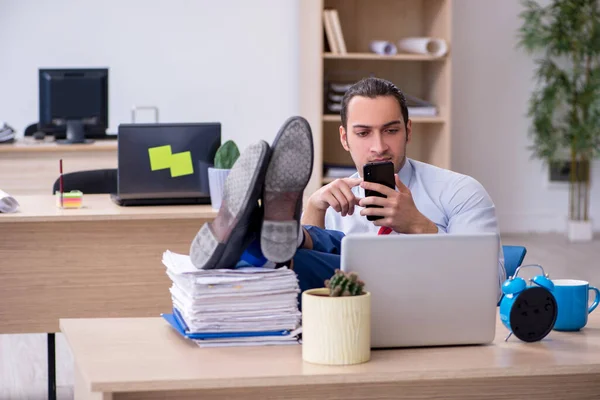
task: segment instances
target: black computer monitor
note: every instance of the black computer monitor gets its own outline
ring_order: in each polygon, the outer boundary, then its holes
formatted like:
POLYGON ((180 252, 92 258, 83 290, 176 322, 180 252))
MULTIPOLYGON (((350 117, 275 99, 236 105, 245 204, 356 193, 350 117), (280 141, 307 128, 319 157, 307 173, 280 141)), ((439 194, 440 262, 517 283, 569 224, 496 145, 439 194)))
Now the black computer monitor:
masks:
POLYGON ((87 143, 91 142, 90 138, 105 138, 108 125, 108 69, 80 69, 39 69, 39 129, 47 134, 52 134, 56 138, 58 143, 87 143))

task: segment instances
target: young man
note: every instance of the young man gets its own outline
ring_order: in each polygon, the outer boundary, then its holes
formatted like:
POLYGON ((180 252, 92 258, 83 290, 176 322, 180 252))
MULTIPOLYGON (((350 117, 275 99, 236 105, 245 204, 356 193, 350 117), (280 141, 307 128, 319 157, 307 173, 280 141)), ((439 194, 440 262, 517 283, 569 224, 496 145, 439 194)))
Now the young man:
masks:
MULTIPOLYGON (((356 83, 343 97, 340 132, 341 143, 351 155, 359 172, 367 162, 389 160, 395 164, 397 191, 374 183, 363 182, 360 172, 349 178, 339 179, 323 187, 310 196, 302 217, 303 228, 300 224, 302 194, 312 171, 313 149, 310 127, 304 119, 297 117, 287 120, 270 148, 264 141, 249 147, 235 164, 226 183, 222 206, 214 222, 204 225, 192 244, 190 255, 197 268, 232 268, 240 259, 253 264, 265 262, 262 256, 271 262, 289 265, 296 271, 302 291, 322 286, 340 265, 341 240, 345 234, 358 232, 389 233, 429 233, 498 232, 494 205, 481 185, 473 178, 406 158, 406 147, 410 142, 412 132, 405 99, 401 91, 391 83, 378 78, 369 78, 356 83), (364 197, 364 188, 384 193, 388 198, 364 197), (367 220, 367 215, 378 215, 384 218, 372 222, 367 220), (364 208, 372 203, 383 208, 364 208)), ((499 286, 505 279, 502 252, 499 256, 499 286)))
MULTIPOLYGON (((471 177, 406 158, 406 150, 412 138, 412 127, 404 95, 393 83, 377 78, 367 78, 353 85, 346 93, 342 101, 340 136, 342 146, 350 153, 358 172, 349 178, 338 179, 321 188, 310 197, 302 218, 302 224, 348 233, 391 233, 402 234, 425 233, 437 234, 499 232, 494 204, 481 184, 471 177), (377 184, 363 181, 361 174, 364 164, 376 161, 392 161, 395 169, 396 190, 377 184), (385 194, 388 198, 374 197, 365 198, 365 188, 385 194), (383 216, 380 220, 368 221, 367 215, 383 216), (364 208, 368 205, 378 205, 382 208, 364 208)), ((502 251, 500 246, 498 269, 500 286, 506 278, 502 251)), ((338 240, 331 242, 329 250, 338 251, 338 240)), ((313 236, 320 235, 318 240, 323 241, 327 235, 318 230, 313 236)))

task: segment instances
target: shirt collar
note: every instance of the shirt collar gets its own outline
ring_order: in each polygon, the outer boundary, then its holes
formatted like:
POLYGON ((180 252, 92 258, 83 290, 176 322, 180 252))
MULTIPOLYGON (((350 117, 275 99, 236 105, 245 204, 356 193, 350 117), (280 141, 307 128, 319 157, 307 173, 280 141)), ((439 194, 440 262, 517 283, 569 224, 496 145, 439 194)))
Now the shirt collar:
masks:
POLYGON ((410 158, 406 158, 403 166, 399 172, 399 177, 401 181, 405 186, 410 187, 414 171, 410 158))

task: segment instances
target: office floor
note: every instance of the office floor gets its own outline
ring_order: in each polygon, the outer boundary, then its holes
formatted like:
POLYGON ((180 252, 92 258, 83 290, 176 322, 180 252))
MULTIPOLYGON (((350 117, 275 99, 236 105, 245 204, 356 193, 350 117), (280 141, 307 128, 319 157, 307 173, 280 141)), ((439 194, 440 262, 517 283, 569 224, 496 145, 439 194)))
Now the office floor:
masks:
MULTIPOLYGON (((0 335, 0 400, 34 400, 47 398, 46 336, 42 334, 28 334, 26 335, 0 335)), ((525 263, 538 263, 542 265, 551 278, 568 278, 588 280, 595 285, 600 285, 600 268, 598 262, 600 258, 600 236, 596 236, 594 242, 583 244, 573 244, 568 242, 562 234, 538 234, 536 235, 503 235, 503 244, 517 244, 526 246, 528 251, 525 263)), ((73 376, 72 355, 62 334, 56 334, 58 400, 73 399, 73 376)), ((525 276, 536 274, 540 270, 532 268, 525 276)))

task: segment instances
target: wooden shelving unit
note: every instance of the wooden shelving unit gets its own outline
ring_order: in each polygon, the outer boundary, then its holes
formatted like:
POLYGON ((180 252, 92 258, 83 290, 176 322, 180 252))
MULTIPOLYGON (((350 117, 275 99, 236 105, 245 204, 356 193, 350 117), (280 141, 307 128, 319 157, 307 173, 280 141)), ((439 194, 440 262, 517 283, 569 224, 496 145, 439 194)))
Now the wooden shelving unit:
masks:
POLYGON ((413 141, 408 145, 407 156, 445 168, 451 168, 450 150, 451 144, 450 128, 451 94, 451 0, 303 0, 300 4, 301 67, 300 72, 300 112, 311 123, 315 146, 315 161, 312 178, 307 191, 311 192, 332 180, 323 177, 323 164, 353 165, 350 156, 342 147, 339 140, 340 115, 325 111, 324 100, 324 89, 330 81, 351 83, 365 76, 373 75, 392 81, 407 94, 427 100, 437 107, 438 115, 434 117, 410 117, 413 124, 413 141), (392 56, 378 55, 369 50, 370 40, 386 40, 396 43, 404 37, 424 37, 444 39, 448 45, 449 52, 441 57, 417 54, 399 53, 392 56), (337 10, 347 49, 347 54, 335 54, 328 51, 323 23, 323 12, 326 8, 337 10))

